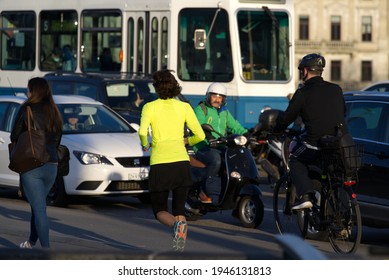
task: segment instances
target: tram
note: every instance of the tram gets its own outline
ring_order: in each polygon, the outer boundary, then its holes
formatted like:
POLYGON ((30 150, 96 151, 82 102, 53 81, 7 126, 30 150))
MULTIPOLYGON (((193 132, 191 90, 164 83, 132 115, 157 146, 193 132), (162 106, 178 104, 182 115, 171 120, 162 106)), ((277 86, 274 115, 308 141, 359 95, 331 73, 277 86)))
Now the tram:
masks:
POLYGON ((287 105, 287 95, 295 91, 294 50, 294 16, 292 0, 112 0, 69 0, 60 2, 51 0, 29 1, 2 0, 0 11, 0 94, 14 94, 20 92, 25 92, 28 79, 54 71, 88 73, 93 72, 110 72, 131 73, 135 75, 149 75, 160 69, 172 69, 182 87, 182 92, 194 107, 203 98, 210 83, 219 82, 224 84, 228 91, 227 105, 232 114, 246 127, 253 127, 257 122, 261 108, 266 105, 275 108, 284 109, 287 105))

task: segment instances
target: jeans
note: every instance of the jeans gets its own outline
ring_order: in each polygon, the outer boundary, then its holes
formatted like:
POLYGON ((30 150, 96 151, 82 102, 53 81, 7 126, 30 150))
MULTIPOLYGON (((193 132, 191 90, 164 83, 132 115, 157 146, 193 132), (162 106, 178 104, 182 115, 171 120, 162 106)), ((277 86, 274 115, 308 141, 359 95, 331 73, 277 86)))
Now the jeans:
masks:
POLYGON ((292 151, 289 159, 289 163, 291 180, 296 189, 297 195, 299 198, 305 194, 310 193, 314 193, 313 185, 309 175, 308 165, 316 160, 318 155, 317 150, 312 149, 308 148, 300 141, 292 151))
POLYGON ((196 153, 196 157, 197 159, 205 164, 207 169, 206 176, 207 178, 211 176, 219 176, 219 173, 221 165, 221 157, 223 153, 223 151, 219 149, 211 148, 207 146, 206 146, 201 149, 199 149, 196 153))
POLYGON ((42 247, 46 248, 50 248, 49 237, 49 223, 46 211, 46 198, 56 179, 58 165, 54 163, 47 163, 42 166, 21 174, 20 178, 22 183, 24 193, 30 205, 31 209, 30 234, 29 241, 33 244, 37 243, 38 237, 42 247))

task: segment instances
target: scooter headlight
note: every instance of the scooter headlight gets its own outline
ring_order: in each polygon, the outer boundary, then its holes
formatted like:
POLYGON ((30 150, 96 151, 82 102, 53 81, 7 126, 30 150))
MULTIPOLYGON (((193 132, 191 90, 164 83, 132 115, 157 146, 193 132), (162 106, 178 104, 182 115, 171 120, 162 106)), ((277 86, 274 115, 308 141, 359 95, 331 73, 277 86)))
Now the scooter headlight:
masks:
POLYGON ((242 135, 238 135, 240 136, 236 136, 234 139, 235 144, 237 145, 244 146, 247 142, 247 138, 244 136, 242 135))
POLYGON ((237 179, 241 179, 241 177, 240 173, 236 172, 237 171, 232 171, 234 172, 231 172, 230 176, 233 178, 237 179))

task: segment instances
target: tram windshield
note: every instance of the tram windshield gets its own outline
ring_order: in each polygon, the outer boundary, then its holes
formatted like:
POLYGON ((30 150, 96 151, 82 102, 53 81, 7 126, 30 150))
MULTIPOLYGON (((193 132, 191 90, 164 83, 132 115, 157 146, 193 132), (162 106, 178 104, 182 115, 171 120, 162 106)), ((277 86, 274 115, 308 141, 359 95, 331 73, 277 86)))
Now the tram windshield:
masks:
POLYGON ((178 72, 179 78, 185 81, 207 81, 230 82, 236 74, 241 75, 244 80, 275 81, 286 81, 290 79, 290 58, 289 20, 287 12, 273 12, 265 8, 258 10, 240 10, 236 15, 238 32, 237 36, 230 36, 236 30, 230 30, 230 21, 233 20, 224 9, 187 9, 181 11, 179 18, 178 72), (231 38, 237 38, 240 49, 239 58, 234 61, 231 49, 231 38), (200 34, 204 36, 204 45, 199 46, 195 34, 200 34), (234 69, 240 69, 240 73, 234 73, 234 69), (233 62, 238 63, 237 67, 233 68, 233 62), (204 34, 198 31, 203 30, 204 34))

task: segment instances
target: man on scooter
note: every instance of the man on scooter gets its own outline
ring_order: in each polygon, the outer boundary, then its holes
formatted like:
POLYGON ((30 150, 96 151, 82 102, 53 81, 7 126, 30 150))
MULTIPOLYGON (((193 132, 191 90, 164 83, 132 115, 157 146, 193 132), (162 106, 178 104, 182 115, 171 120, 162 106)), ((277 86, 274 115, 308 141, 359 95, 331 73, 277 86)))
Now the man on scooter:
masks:
MULTIPOLYGON (((212 83, 208 88, 206 93, 205 100, 200 102, 198 106, 194 110, 200 124, 207 124, 212 125, 213 129, 224 136, 229 132, 236 134, 248 135, 248 130, 241 125, 232 115, 227 108, 226 104, 227 90, 223 84, 219 83, 212 83)), ((207 140, 219 137, 216 133, 206 133, 206 140, 199 143, 194 146, 194 150, 196 154, 196 158, 206 165, 206 169, 205 174, 206 178, 214 178, 219 177, 219 172, 221 165, 221 158, 222 150, 215 148, 211 148, 207 140)), ((204 194, 199 198, 203 202, 209 201, 211 199, 204 194)))

